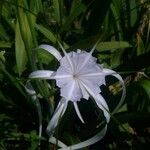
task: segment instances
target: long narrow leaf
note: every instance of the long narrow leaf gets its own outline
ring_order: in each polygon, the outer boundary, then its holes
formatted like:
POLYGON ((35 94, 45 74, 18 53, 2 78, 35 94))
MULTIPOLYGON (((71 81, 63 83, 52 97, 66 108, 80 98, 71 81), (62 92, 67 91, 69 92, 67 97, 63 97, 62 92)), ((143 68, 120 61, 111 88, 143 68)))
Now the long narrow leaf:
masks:
POLYGON ((75 3, 76 5, 77 6, 73 6, 76 8, 72 8, 70 15, 69 15, 64 24, 61 30, 61 32, 65 30, 69 30, 68 29, 73 22, 76 18, 78 16, 83 12, 87 9, 86 8, 84 4, 82 4, 79 0, 77 4, 77 2, 75 3))
POLYGON ((110 42, 101 42, 97 45, 96 49, 97 47, 97 50, 102 51, 108 51, 116 49, 128 48, 132 46, 128 43, 130 42, 124 41, 112 41, 110 42))
POLYGON ((25 49, 24 43, 22 39, 21 33, 20 32, 19 23, 17 22, 16 26, 16 30, 15 34, 16 32, 15 39, 15 49, 16 53, 15 53, 16 55, 16 57, 17 69, 20 76, 23 71, 24 71, 27 61, 27 55, 25 49))
MULTIPOLYGON (((33 41, 31 31, 30 24, 29 24, 27 16, 25 11, 21 8, 17 7, 17 12, 18 20, 20 31, 22 38, 23 42, 24 40, 24 45, 27 52, 27 54, 31 64, 32 65, 31 55, 32 53, 31 51, 33 47, 33 41)), ((22 0, 18 0, 18 5, 25 7, 24 5, 24 1, 22 0)))
POLYGON ((36 29, 40 31, 45 37, 51 41, 51 42, 56 43, 57 40, 54 34, 49 30, 42 25, 36 24, 36 29))
POLYGON ((54 14, 54 16, 57 22, 60 23, 60 7, 59 0, 53 0, 54 14))
POLYGON ((11 43, 10 42, 0 41, 0 48, 11 48, 11 43))

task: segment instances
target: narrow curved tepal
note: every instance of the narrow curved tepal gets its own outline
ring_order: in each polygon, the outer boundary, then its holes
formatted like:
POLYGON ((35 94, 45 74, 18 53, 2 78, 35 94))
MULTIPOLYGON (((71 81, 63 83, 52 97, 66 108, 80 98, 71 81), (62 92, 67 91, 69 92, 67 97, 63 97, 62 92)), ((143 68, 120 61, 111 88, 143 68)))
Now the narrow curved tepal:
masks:
POLYGON ((68 146, 57 145, 61 147, 61 150, 79 149, 90 145, 95 143, 100 140, 105 136, 107 129, 107 124, 109 123, 110 117, 109 108, 105 100, 100 93, 101 92, 100 87, 100 86, 104 84, 105 86, 105 77, 109 75, 111 75, 117 78, 122 84, 123 90, 121 99, 119 103, 116 107, 113 113, 118 110, 122 104, 125 98, 126 92, 124 82, 121 76, 114 71, 106 68, 104 68, 99 64, 97 64, 97 60, 96 58, 92 56, 92 54, 96 46, 96 43, 94 46, 91 51, 91 52, 82 51, 72 52, 67 53, 60 43, 59 44, 65 56, 61 56, 58 50, 51 46, 47 45, 42 45, 38 47, 42 48, 50 53, 56 57, 56 58, 60 63, 60 65, 56 71, 44 70, 39 70, 32 72, 29 76, 30 79, 36 78, 43 79, 54 79, 56 80, 56 84, 60 89, 60 93, 62 98, 58 104, 58 105, 47 127, 47 131, 50 137, 50 141, 54 141, 53 132, 54 134, 55 129, 58 124, 59 120, 63 115, 65 112, 68 105, 68 101, 72 101, 74 105, 77 114, 82 123, 84 123, 84 120, 81 115, 79 109, 77 105, 77 101, 79 101, 83 98, 87 99, 91 96, 95 101, 97 105, 103 112, 107 122, 103 129, 96 135, 93 137, 83 142, 74 145, 68 146))

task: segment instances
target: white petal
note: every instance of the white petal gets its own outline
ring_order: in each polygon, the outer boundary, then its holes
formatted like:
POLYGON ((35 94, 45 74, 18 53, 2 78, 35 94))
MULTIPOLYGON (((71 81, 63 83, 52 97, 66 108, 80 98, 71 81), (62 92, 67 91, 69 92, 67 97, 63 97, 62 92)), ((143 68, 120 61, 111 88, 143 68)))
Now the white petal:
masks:
POLYGON ((82 77, 82 74, 79 78, 82 80, 87 80, 93 83, 93 85, 95 85, 99 87, 104 84, 105 86, 105 75, 103 74, 97 74, 96 76, 96 72, 94 76, 94 74, 93 72, 93 74, 89 75, 91 74, 83 75, 82 77))
POLYGON ((67 145, 66 145, 62 142, 54 137, 50 137, 49 140, 49 142, 58 146, 62 148, 67 147, 67 145))
POLYGON ((32 84, 28 81, 27 82, 25 86, 25 89, 28 94, 32 96, 32 95, 36 95, 36 93, 34 89, 33 88, 32 84))
POLYGON ((67 59, 67 58, 65 55, 60 61, 60 67, 58 68, 61 68, 66 72, 69 74, 73 74, 73 68, 72 59, 71 61, 70 58, 71 60, 70 55, 71 54, 67 54, 67 55, 69 58, 67 59), (67 60, 69 59, 70 61, 72 62, 68 63, 70 62, 67 60))
MULTIPOLYGON (((87 85, 86 86, 86 87, 84 86, 85 89, 87 86, 93 93, 99 94, 101 91, 98 84, 96 83, 91 82, 95 80, 93 80, 91 81, 85 78, 80 78, 80 81, 82 85, 87 85), (85 84, 82 84, 83 83, 85 84)), ((87 90, 88 89, 86 89, 86 90, 87 90)))
POLYGON ((108 123, 110 119, 110 115, 108 106, 103 97, 99 94, 94 91, 92 91, 94 90, 90 88, 92 87, 90 87, 84 83, 82 82, 83 85, 89 93, 95 100, 98 106, 104 113, 104 115, 106 118, 107 123, 108 123))
POLYGON ((59 121, 65 112, 67 107, 68 103, 64 98, 62 98, 57 107, 49 123, 48 122, 47 131, 49 136, 51 137, 53 135, 54 131, 54 130, 58 124, 59 121))
POLYGON ((107 129, 107 124, 101 131, 91 138, 83 142, 70 146, 59 149, 57 150, 77 150, 91 145, 99 141, 105 136, 107 129))
POLYGON ((87 91, 83 85, 81 84, 79 84, 80 88, 82 92, 82 97, 87 100, 89 99, 89 95, 87 91))
POLYGON ((111 75, 115 77, 120 81, 122 85, 122 91, 123 89, 122 94, 120 101, 116 107, 113 111, 112 114, 114 114, 120 107, 123 103, 125 99, 126 94, 126 90, 124 82, 122 78, 119 74, 112 70, 108 69, 103 69, 103 70, 106 74, 111 75))
POLYGON ((85 123, 82 117, 78 107, 76 102, 73 102, 75 109, 76 112, 78 116, 82 123, 85 123))
POLYGON ((33 78, 46 79, 51 79, 52 75, 54 72, 53 71, 43 70, 39 70, 32 72, 29 76, 29 78, 33 78))
POLYGON ((90 54, 92 53, 88 53, 84 51, 82 51, 79 56, 79 60, 78 65, 79 63, 79 70, 78 68, 79 72, 85 68, 87 68, 84 66, 89 66, 94 63, 96 63, 96 61, 97 59, 90 54))
POLYGON ((61 88, 65 86, 67 84, 71 82, 72 82, 73 78, 72 80, 72 77, 69 77, 69 76, 65 78, 57 78, 57 75, 56 77, 56 82, 57 86, 61 88))
POLYGON ((69 57, 71 57, 74 68, 73 72, 74 70, 74 74, 77 74, 78 72, 78 68, 80 64, 79 63, 79 59, 80 53, 72 52, 68 54, 71 56, 69 57))
POLYGON ((108 124, 110 120, 110 114, 108 106, 104 98, 99 94, 95 97, 95 101, 97 105, 103 112, 107 122, 108 124))
POLYGON ((70 75, 52 75, 52 79, 63 79, 70 78, 71 80, 72 76, 70 75))
POLYGON ((59 63, 61 63, 61 67, 64 66, 62 67, 70 68, 70 64, 74 65, 73 66, 73 70, 69 71, 72 72, 72 71, 76 74, 85 69, 86 71, 87 69, 87 67, 92 65, 92 67, 94 63, 94 65, 96 64, 96 60, 98 60, 94 57, 93 57, 88 53, 84 51, 81 52, 76 52, 78 53, 74 52, 71 52, 66 55, 69 57, 69 58, 71 62, 72 63, 68 63, 67 57, 66 56, 62 58, 61 62, 59 63))
MULTIPOLYGON (((98 64, 96 64, 96 61, 95 61, 91 59, 90 58, 91 62, 90 60, 89 62, 85 64, 84 68, 80 69, 80 75, 90 74, 93 73, 102 72, 101 66, 100 68, 98 64)), ((93 56, 92 58, 94 58, 93 56)))
POLYGON ((80 100, 82 96, 82 92, 77 82, 78 81, 73 80, 64 85, 61 89, 61 96, 67 99, 67 100, 74 101, 79 101, 80 100))
POLYGON ((61 66, 57 69, 55 77, 57 86, 60 87, 62 87, 69 82, 73 81, 72 80, 72 74, 71 76, 67 68, 61 66))
POLYGON ((52 46, 45 44, 43 44, 38 47, 41 48, 45 50, 51 54, 59 61, 62 57, 58 50, 56 49, 52 46))

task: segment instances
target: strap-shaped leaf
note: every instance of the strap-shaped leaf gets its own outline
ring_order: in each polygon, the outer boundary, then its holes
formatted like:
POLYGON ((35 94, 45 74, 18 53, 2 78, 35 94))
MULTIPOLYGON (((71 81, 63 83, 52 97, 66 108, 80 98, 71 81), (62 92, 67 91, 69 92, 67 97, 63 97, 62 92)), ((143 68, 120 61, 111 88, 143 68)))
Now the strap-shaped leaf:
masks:
POLYGON ((0 41, 0 48, 11 48, 11 44, 12 45, 10 42, 0 41))
POLYGON ((115 49, 121 49, 130 47, 132 46, 128 43, 130 42, 124 41, 112 41, 110 42, 101 42, 97 44, 96 49, 100 51, 100 52, 107 51, 111 51, 115 49))
POLYGON ((26 52, 24 43, 21 35, 21 31, 20 30, 18 21, 17 20, 15 31, 16 31, 15 34, 15 49, 16 59, 17 69, 20 76, 25 69, 25 67, 27 63, 27 54, 26 52))
POLYGON ((55 33, 53 33, 48 29, 42 25, 38 24, 35 25, 35 26, 38 31, 39 29, 39 33, 40 32, 49 40, 53 43, 56 43, 57 39, 54 34, 55 33))

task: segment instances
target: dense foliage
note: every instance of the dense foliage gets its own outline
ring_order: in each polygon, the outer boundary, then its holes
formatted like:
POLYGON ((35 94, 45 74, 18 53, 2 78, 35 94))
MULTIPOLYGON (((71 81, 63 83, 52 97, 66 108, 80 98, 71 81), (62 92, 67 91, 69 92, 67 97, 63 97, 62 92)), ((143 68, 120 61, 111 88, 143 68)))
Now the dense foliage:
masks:
MULTIPOLYGON (((111 117, 111 121, 108 126, 108 130, 106 135, 103 140, 85 149, 91 149, 95 150, 104 149, 128 149, 142 150, 150 148, 150 81, 149 79, 150 71, 150 5, 149 0, 1 0, 0 3, 0 149, 5 150, 19 149, 24 150, 28 149, 33 150, 38 148, 39 139, 38 134, 39 121, 36 103, 26 91, 25 86, 28 80, 29 75, 33 70, 42 69, 57 68, 58 64, 53 56, 42 50, 36 51, 35 48, 39 45, 44 43, 52 45, 61 51, 57 41, 60 41, 68 52, 80 48, 80 49, 89 51, 99 38, 100 41, 96 48, 94 55, 98 58, 98 62, 103 64, 105 67, 110 68, 118 72, 123 77, 127 90, 127 95, 123 107, 111 117)), ((92 101, 88 100, 79 102, 79 107, 86 123, 82 124, 75 114, 71 102, 55 133, 57 137, 69 145, 82 141, 93 135, 102 128, 99 127, 103 119, 103 113, 98 111, 92 101)), ((37 80, 33 82, 34 87, 39 95, 40 102, 42 110, 43 130, 41 142, 39 149, 45 150, 50 149, 57 149, 56 145, 53 145, 48 142, 48 136, 45 130, 49 120, 53 113, 60 99, 59 90, 54 81, 37 80)), ((105 98, 111 110, 114 108, 120 98, 121 92, 121 84, 111 77, 107 77, 107 86, 101 86, 102 94, 105 98)))

